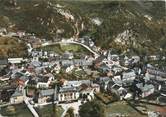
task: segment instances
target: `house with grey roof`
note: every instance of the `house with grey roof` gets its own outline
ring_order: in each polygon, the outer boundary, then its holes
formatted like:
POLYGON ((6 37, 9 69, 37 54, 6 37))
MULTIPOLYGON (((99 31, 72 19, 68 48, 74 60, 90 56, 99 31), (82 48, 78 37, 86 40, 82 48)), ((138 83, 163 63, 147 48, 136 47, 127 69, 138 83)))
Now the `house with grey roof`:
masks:
POLYGON ((54 89, 43 89, 39 91, 38 102, 39 104, 49 102, 55 100, 56 100, 56 94, 56 90, 54 89), (53 99, 53 95, 54 97, 55 99, 53 99), (55 95, 55 96, 54 96, 54 95, 55 95))
POLYGON ((74 58, 73 53, 67 51, 63 54, 62 58, 65 59, 73 59, 74 58))
POLYGON ((37 88, 48 88, 51 82, 54 78, 54 76, 50 73, 51 74, 42 75, 35 78, 37 82, 37 88))
POLYGON ((166 71, 158 70, 160 69, 151 68, 147 68, 147 73, 151 75, 158 76, 159 77, 166 78, 166 71))
POLYGON ((135 85, 141 90, 142 93, 142 96, 143 98, 148 96, 154 93, 154 89, 155 91, 154 85, 150 84, 145 84, 143 87, 143 83, 139 83, 135 85))
POLYGON ((79 97, 79 92, 78 87, 76 87, 72 85, 65 85, 67 86, 60 87, 59 91, 58 92, 58 96, 57 96, 59 103, 64 102, 66 102, 77 101, 79 97))
POLYGON ((23 103, 23 101, 24 99, 22 90, 19 90, 19 88, 17 88, 10 98, 10 103, 12 104, 16 104, 23 103))
POLYGON ((93 61, 89 60, 81 59, 76 59, 72 60, 62 60, 61 63, 62 66, 72 66, 70 65, 79 66, 89 66, 93 64, 93 61))
POLYGON ((126 70, 128 71, 124 71, 122 74, 121 78, 123 83, 127 85, 127 84, 131 84, 136 77, 135 71, 133 70, 126 70))
POLYGON ((67 102, 77 101, 79 98, 80 94, 84 94, 88 92, 90 95, 90 92, 97 91, 95 92, 99 91, 99 89, 98 85, 93 85, 91 81, 89 80, 82 80, 78 81, 69 81, 61 87, 60 87, 58 91, 57 100, 60 102, 58 103, 67 102), (81 88, 81 84, 82 86, 83 84, 87 86, 87 88, 85 89, 89 89, 91 90, 87 90, 85 92, 84 88, 81 88))
POLYGON ((91 66, 93 63, 93 61, 82 59, 75 59, 73 60, 74 64, 74 65, 83 66, 91 66))

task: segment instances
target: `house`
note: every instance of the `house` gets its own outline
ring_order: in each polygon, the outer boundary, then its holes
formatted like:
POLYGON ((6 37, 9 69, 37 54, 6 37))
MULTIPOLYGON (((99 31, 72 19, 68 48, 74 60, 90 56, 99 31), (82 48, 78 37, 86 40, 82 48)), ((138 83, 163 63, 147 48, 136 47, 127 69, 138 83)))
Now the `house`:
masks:
POLYGON ((110 80, 110 78, 108 77, 98 77, 97 79, 96 77, 95 83, 99 84, 101 89, 102 90, 106 90, 108 86, 108 84, 110 80))
POLYGON ((7 81, 11 78, 7 76, 2 76, 1 78, 0 76, 0 81, 3 81, 1 82, 6 81, 7 81))
POLYGON ((52 101, 54 93, 55 90, 53 89, 44 89, 46 90, 41 90, 39 91, 38 102, 39 104, 48 102, 52 101))
POLYGON ((51 82, 54 78, 55 77, 51 74, 45 74, 47 75, 36 77, 38 78, 33 78, 37 80, 37 88, 48 88, 51 82))
POLYGON ((116 84, 115 82, 111 80, 112 81, 109 81, 107 89, 108 92, 112 94, 115 94, 118 99, 122 100, 124 97, 125 99, 125 97, 127 94, 127 90, 120 85, 116 84))
POLYGON ((71 85, 70 86, 66 86, 60 87, 60 88, 58 92, 58 99, 59 103, 64 102, 66 102, 77 101, 79 97, 79 93, 78 88, 71 85))
POLYGON ((155 90, 153 85, 151 84, 145 84, 144 87, 142 83, 139 83, 135 85, 141 90, 142 94, 141 96, 143 97, 143 98, 148 96, 154 93, 154 89, 155 90))
POLYGON ((81 80, 79 81, 65 81, 62 86, 62 87, 59 88, 58 93, 57 99, 60 103, 64 102, 68 102, 77 101, 79 98, 81 93, 82 95, 85 94, 85 95, 89 94, 89 95, 95 92, 99 92, 100 90, 99 85, 95 84, 91 84, 93 83, 89 80, 81 80), (86 86, 86 88, 84 87, 81 86, 86 86))
POLYGON ((7 32, 6 28, 0 28, 0 35, 2 35, 2 36, 7 34, 7 32))
POLYGON ((93 61, 82 59, 74 59, 73 61, 75 66, 91 66, 93 63, 93 61))
POLYGON ((87 84, 83 83, 79 86, 80 90, 80 94, 84 94, 93 96, 94 93, 96 93, 100 92, 100 85, 95 83, 90 82, 92 83, 88 84, 90 83, 87 84))
POLYGON ((160 90, 161 95, 166 96, 166 84, 162 84, 159 90, 160 90))
POLYGON ((123 82, 122 83, 121 75, 115 75, 112 79, 112 80, 114 83, 119 85, 122 86, 123 82))
POLYGON ((73 65, 73 61, 71 60, 62 60, 61 63, 62 66, 68 66, 73 65))
POLYGON ((116 75, 116 73, 120 73, 124 70, 122 68, 116 65, 113 65, 111 69, 112 69, 112 70, 116 75))
POLYGON ((56 71, 54 72, 59 73, 61 68, 59 63, 55 63, 53 66, 53 71, 56 71))
POLYGON ((136 76, 135 72, 133 71, 135 70, 126 70, 128 71, 124 71, 122 74, 122 78, 121 78, 123 83, 127 85, 127 84, 131 84, 135 78, 136 76))
POLYGON ((111 69, 105 64, 101 64, 98 68, 99 71, 104 73, 108 73, 111 69))
POLYGON ((73 53, 67 51, 63 54, 62 58, 65 59, 73 59, 74 57, 73 53))
POLYGON ((11 75, 11 77, 19 86, 23 87, 28 79, 29 79, 28 76, 24 75, 26 74, 20 71, 17 71, 11 75))
POLYGON ((103 55, 99 56, 99 57, 95 59, 94 63, 96 68, 97 68, 102 64, 103 60, 106 60, 107 62, 107 60, 104 55, 103 55))
POLYGON ((154 60, 155 61, 160 59, 161 58, 157 55, 151 55, 148 57, 150 60, 154 60))
POLYGON ((147 68, 147 72, 148 74, 161 77, 166 78, 166 72, 164 71, 158 70, 160 69, 151 68, 147 68))
POLYGON ((100 85, 92 83, 90 85, 86 84, 81 84, 79 88, 80 92, 79 98, 85 100, 87 99, 90 100, 94 99, 94 94, 100 92, 100 85))
POLYGON ((142 92, 142 97, 146 97, 154 93, 154 86, 152 85, 145 85, 145 86, 141 88, 142 92))
POLYGON ((15 79, 17 83, 20 87, 20 88, 24 86, 25 86, 26 81, 28 81, 28 77, 26 76, 22 76, 20 77, 15 79))
POLYGON ((138 56, 132 56, 133 62, 131 63, 138 63, 140 61, 140 57, 138 56))
POLYGON ((130 62, 129 63, 129 59, 126 55, 124 58, 124 65, 127 66, 128 66, 130 62))
POLYGON ((18 33, 13 32, 9 32, 8 31, 7 36, 12 37, 18 37, 17 34, 18 33))
POLYGON ((25 32, 23 31, 18 31, 17 34, 19 38, 20 38, 25 36, 25 32))
POLYGON ((25 86, 26 90, 26 94, 28 97, 32 97, 35 96, 36 88, 37 83, 36 80, 32 79, 30 79, 27 83, 26 88, 25 86))
POLYGON ((73 60, 62 60, 61 63, 62 66, 72 66, 70 65, 79 66, 91 66, 93 63, 93 61, 82 59, 75 59, 73 60))
MULTIPOLYGON (((157 99, 158 102, 163 105, 163 104, 166 105, 166 97, 164 96, 159 96, 157 99)), ((165 117, 164 115, 163 117, 165 117)), ((164 107, 165 107, 165 106, 164 105, 164 107)), ((165 110, 165 112, 166 112, 166 111, 165 110)), ((165 114, 166 116, 166 113, 165 114)))
POLYGON ((41 66, 41 62, 39 61, 32 61, 31 64, 32 65, 35 67, 40 67, 41 66))
POLYGON ((23 58, 8 58, 8 62, 13 64, 17 64, 22 62, 23 60, 23 58))
POLYGON ((2 68, 8 65, 8 59, 4 59, 6 58, 2 59, 1 57, 0 62, 0 68, 2 68))
POLYGON ((22 91, 17 88, 10 98, 10 103, 12 104, 16 104, 23 103, 24 98, 23 93, 22 91))
POLYGON ((37 48, 41 46, 42 43, 40 39, 35 37, 30 39, 30 43, 31 43, 33 48, 37 48))

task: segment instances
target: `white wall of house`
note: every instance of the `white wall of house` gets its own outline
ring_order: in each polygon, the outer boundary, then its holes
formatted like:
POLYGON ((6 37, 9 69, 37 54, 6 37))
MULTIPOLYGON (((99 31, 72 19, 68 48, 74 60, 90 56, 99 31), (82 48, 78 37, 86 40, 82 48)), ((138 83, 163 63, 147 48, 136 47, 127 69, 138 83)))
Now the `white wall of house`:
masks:
POLYGON ((13 63, 21 63, 22 60, 23 62, 23 58, 8 58, 8 62, 13 63))
POLYGON ((153 92, 154 94, 154 88, 150 88, 152 89, 149 89, 145 91, 143 91, 142 96, 143 98, 148 96, 152 94, 153 92))
POLYGON ((48 88, 49 86, 49 84, 48 83, 38 82, 37 84, 37 88, 48 88))
POLYGON ((48 98, 50 97, 41 97, 39 98, 38 99, 38 103, 43 104, 41 103, 46 103, 48 98))
POLYGON ((10 99, 10 103, 13 104, 18 104, 23 102, 24 98, 23 96, 18 96, 16 97, 11 97, 10 99))
POLYGON ((58 96, 58 101, 60 102, 62 102, 65 101, 63 102, 68 101, 77 100, 79 97, 79 92, 67 92, 63 93, 59 93, 58 96))

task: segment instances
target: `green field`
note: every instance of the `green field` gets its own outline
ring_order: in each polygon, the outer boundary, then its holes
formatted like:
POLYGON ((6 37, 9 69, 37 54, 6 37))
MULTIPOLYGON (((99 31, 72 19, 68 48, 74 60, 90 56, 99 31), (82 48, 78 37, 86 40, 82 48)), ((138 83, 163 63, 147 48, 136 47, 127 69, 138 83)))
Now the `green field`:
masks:
POLYGON ((110 115, 115 115, 113 116, 110 117, 116 117, 115 114, 119 113, 120 114, 128 115, 128 117, 147 117, 147 116, 139 114, 139 113, 126 103, 124 102, 117 102, 110 104, 107 106, 105 111, 106 117, 109 117, 110 115))
POLYGON ((2 116, 15 117, 33 117, 33 116, 26 106, 25 104, 16 104, 18 105, 13 105, 12 108, 14 110, 9 110, 8 106, 4 107, 3 106, 0 110, 0 112, 2 116))
POLYGON ((62 54, 66 51, 73 52, 75 53, 75 57, 76 56, 80 54, 90 54, 90 52, 86 49, 83 47, 79 45, 71 44, 63 45, 65 44, 54 44, 56 45, 47 46, 40 48, 37 49, 41 49, 45 51, 53 51, 61 55, 62 54))
POLYGON ((49 104, 51 105, 47 105, 39 108, 36 108, 37 112, 38 112, 40 117, 55 117, 53 116, 57 117, 61 117, 61 116, 63 112, 63 111, 62 107, 58 106, 57 105, 56 110, 53 106, 54 105, 49 104), (52 109, 54 108, 55 110, 52 109))

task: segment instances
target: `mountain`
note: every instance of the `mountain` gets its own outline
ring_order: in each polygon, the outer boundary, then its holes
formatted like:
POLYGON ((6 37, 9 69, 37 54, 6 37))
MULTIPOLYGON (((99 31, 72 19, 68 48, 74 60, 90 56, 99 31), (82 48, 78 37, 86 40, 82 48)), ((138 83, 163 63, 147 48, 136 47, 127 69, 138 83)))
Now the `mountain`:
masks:
POLYGON ((53 40, 57 40, 57 39, 74 37, 76 38, 84 36, 89 36, 93 39, 97 46, 99 46, 104 49, 114 48, 121 52, 129 50, 130 53, 141 54, 154 54, 159 52, 166 53, 166 16, 165 1, 106 1, 102 0, 98 1, 92 0, 43 0, 4 0, 0 0, 0 27, 7 27, 8 30, 24 30, 27 32, 34 33, 40 37, 53 40))

